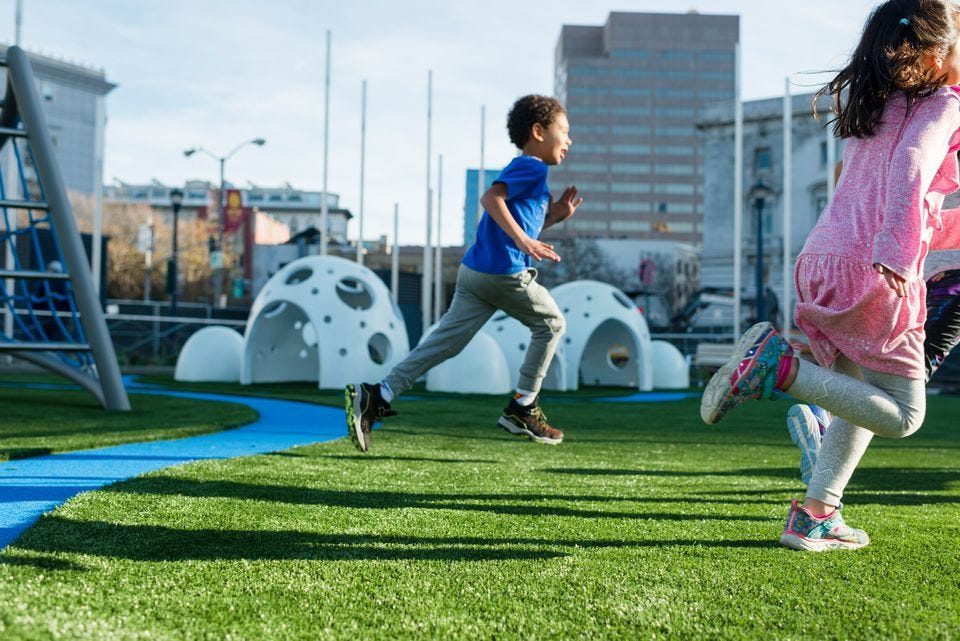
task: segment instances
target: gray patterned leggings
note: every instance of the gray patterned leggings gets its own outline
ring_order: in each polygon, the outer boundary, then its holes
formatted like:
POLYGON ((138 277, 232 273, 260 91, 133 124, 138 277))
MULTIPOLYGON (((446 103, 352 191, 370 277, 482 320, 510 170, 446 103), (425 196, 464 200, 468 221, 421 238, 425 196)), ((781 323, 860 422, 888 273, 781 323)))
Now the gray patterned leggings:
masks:
POLYGON ((834 506, 839 504, 844 490, 874 434, 892 438, 903 438, 917 431, 923 422, 926 404, 925 383, 922 379, 910 379, 863 368, 841 355, 838 359, 832 371, 801 360, 795 381, 786 392, 806 402, 820 406, 834 414, 833 421, 825 433, 806 496, 834 506))

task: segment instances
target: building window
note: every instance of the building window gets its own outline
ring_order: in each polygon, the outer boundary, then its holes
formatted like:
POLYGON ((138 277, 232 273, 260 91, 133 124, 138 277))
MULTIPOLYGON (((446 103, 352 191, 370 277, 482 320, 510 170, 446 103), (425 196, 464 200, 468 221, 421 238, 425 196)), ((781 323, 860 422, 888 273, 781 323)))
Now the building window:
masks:
POLYGON ((614 220, 610 222, 610 231, 626 231, 641 232, 650 230, 650 221, 625 220, 614 220))
POLYGON ((826 208, 829 202, 827 196, 824 194, 820 195, 815 195, 814 200, 814 207, 815 217, 817 220, 826 208))
POLYGON ((769 171, 771 168, 771 155, 769 147, 762 147, 756 149, 754 153, 754 171, 759 172, 769 171))

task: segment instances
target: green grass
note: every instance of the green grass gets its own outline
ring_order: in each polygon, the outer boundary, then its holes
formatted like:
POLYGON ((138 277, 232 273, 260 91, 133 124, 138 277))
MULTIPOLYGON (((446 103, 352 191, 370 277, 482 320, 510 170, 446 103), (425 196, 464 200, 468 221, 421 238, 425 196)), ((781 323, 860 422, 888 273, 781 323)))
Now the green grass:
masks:
MULTIPOLYGON (((59 452, 115 445, 125 443, 178 438, 217 431, 249 423, 257 418, 256 411, 244 405, 134 394, 130 396, 131 412, 106 412, 89 392, 70 389, 32 389, 14 386, 25 380, 22 376, 0 378, 0 461, 59 452)), ((63 384, 63 379, 51 377, 31 377, 26 382, 63 384)))
POLYGON ((926 427, 903 441, 875 440, 844 497, 848 522, 868 530, 873 543, 862 551, 819 555, 796 553, 776 545, 790 498, 801 494, 795 451, 783 426, 786 402, 756 404, 739 410, 717 428, 699 423, 696 400, 657 404, 602 404, 564 399, 545 406, 551 419, 568 433, 561 447, 538 446, 492 428, 502 400, 474 397, 461 400, 397 401, 398 416, 375 434, 371 455, 359 456, 344 439, 272 455, 184 465, 80 496, 43 519, 0 556, 0 639, 400 639, 951 639, 960 636, 960 542, 959 398, 931 398, 926 427))

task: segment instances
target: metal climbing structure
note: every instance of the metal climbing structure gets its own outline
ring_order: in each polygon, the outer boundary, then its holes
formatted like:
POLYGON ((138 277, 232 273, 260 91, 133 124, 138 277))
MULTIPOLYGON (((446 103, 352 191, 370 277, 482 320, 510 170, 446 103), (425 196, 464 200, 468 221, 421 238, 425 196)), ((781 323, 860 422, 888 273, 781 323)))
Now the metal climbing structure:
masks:
POLYGON ((0 110, 0 262, 0 312, 4 321, 0 335, 0 352, 38 365, 74 381, 92 393, 107 410, 130 410, 116 357, 50 137, 29 59, 21 47, 10 47, 0 63, 6 70, 6 91, 0 110))

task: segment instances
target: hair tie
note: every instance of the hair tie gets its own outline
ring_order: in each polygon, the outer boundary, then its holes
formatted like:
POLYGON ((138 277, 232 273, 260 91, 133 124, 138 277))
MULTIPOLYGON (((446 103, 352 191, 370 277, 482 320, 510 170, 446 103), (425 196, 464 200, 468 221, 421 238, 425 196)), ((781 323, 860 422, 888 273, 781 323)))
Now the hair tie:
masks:
POLYGON ((902 25, 909 26, 910 22, 909 19, 905 18, 901 18, 898 22, 902 25))

